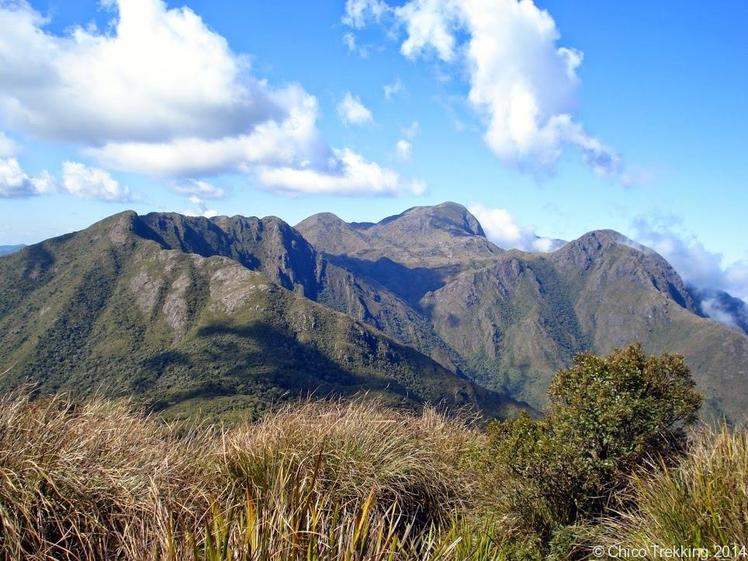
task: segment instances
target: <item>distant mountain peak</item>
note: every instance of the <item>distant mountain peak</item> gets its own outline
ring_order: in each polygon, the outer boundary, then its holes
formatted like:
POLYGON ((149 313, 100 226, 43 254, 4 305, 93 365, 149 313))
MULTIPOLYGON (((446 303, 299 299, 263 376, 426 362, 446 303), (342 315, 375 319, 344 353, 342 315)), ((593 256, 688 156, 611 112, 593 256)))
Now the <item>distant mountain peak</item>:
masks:
POLYGON ((696 302, 677 271, 657 252, 630 239, 615 230, 603 229, 589 232, 562 247, 554 253, 552 258, 558 265, 580 272, 587 272, 591 270, 605 271, 607 283, 614 279, 625 279, 634 285, 641 287, 652 286, 684 308, 692 312, 697 312, 696 302))
POLYGON ((623 245, 644 252, 651 253, 652 250, 634 241, 617 231, 610 229, 600 229, 591 231, 583 235, 579 238, 571 243, 592 248, 602 249, 615 245, 623 245))
POLYGON ((14 253, 22 249, 26 246, 22 244, 15 245, 0 245, 0 256, 7 255, 14 253))
POLYGON ((299 223, 296 227, 309 242, 322 252, 332 255, 345 255, 374 262, 383 258, 411 267, 432 266, 456 266, 460 263, 484 261, 498 255, 503 251, 487 240, 479 221, 463 206, 453 202, 446 202, 437 205, 413 207, 399 214, 385 218, 376 223, 347 223, 329 213, 317 214, 299 223))
POLYGON ((465 235, 485 237, 485 233, 481 225, 475 216, 471 214, 467 208, 457 203, 451 202, 445 202, 437 205, 413 207, 400 214, 385 218, 376 225, 380 227, 386 226, 396 222, 408 224, 410 230, 423 232, 435 229, 446 231, 453 235, 465 235))

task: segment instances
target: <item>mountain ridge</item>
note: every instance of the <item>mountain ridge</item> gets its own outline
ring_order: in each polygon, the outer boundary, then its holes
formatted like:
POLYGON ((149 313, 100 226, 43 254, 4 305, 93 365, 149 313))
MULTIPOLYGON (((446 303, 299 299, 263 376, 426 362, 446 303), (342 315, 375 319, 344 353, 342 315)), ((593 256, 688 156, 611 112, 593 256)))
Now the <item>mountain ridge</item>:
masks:
MULTIPOLYGON (((586 351, 602 353, 639 341, 650 352, 682 352, 706 396, 705 415, 739 422, 748 403, 748 336, 703 317, 703 299, 692 291, 662 256, 612 230, 591 231, 551 252, 537 253, 501 249, 487 240, 478 220, 456 202, 429 207, 415 207, 375 223, 349 224, 329 212, 311 216, 293 228, 277 217, 187 217, 173 213, 120 213, 80 233, 56 238, 1 259, 0 342, 18 352, 0 354, 0 365, 18 359, 41 345, 38 331, 29 327, 41 313, 85 332, 84 314, 68 302, 80 299, 95 310, 99 304, 90 299, 113 283, 117 313, 104 301, 101 324, 110 328, 100 346, 117 348, 115 325, 129 316, 127 297, 141 307, 138 318, 128 320, 175 356, 158 359, 153 383, 168 397, 173 386, 191 384, 185 360, 209 369, 209 340, 237 351, 235 358, 253 354, 285 371, 275 386, 292 385, 293 375, 307 389, 316 380, 338 391, 342 383, 361 389, 368 387, 415 402, 432 400, 439 385, 452 389, 443 396, 457 403, 493 402, 486 408, 506 412, 522 410, 524 402, 541 411, 546 405, 546 390, 555 370, 568 365, 575 353, 586 351), (205 314, 227 299, 234 303, 233 313, 264 328, 200 331, 213 316, 205 314), (288 363, 271 358, 274 349, 289 349, 311 364, 306 375, 299 361, 288 363), (184 326, 201 355, 197 357, 181 347, 174 333, 184 326), (90 285, 86 294, 61 288, 50 294, 45 283, 73 286, 78 276, 90 285), (243 298, 225 296, 215 283, 241 279, 232 289, 243 298), (322 364, 339 377, 325 381, 322 364), (134 283, 126 297, 121 293, 122 282, 134 283), (240 305, 244 298, 254 304, 251 313, 240 305), (245 291, 242 284, 273 287, 245 291), (315 320, 307 324, 289 309, 315 320), (362 343, 361 337, 378 342, 372 347, 362 343), (429 374, 422 380, 415 374, 420 368, 429 374), (353 371, 340 364, 351 360, 353 371), (390 349, 378 356, 373 349, 390 349), (305 352, 298 344, 312 345, 305 352), (326 326, 320 334, 315 325, 326 326)), ((220 367, 220 377, 236 390, 241 377, 220 367)), ((246 387, 238 393, 222 389, 232 399, 251 391, 246 387)), ((173 396, 166 408, 184 409, 173 396)), ((98 372, 87 358, 80 363, 98 372)), ((256 373, 260 362, 246 367, 256 373)))
POLYGON ((0 256, 7 255, 13 253, 22 249, 26 245, 22 244, 18 244, 14 245, 0 245, 0 256))
POLYGON ((456 260, 486 259, 503 251, 487 239, 479 222, 465 207, 456 203, 449 202, 431 207, 413 207, 397 215, 385 218, 377 223, 366 223, 365 227, 360 226, 354 227, 331 213, 311 216, 294 226, 310 243, 325 253, 333 255, 342 255, 369 260, 387 258, 406 266, 453 267, 456 260))
MULTIPOLYGON (((377 252, 368 252, 352 247, 348 255, 338 247, 326 247, 326 237, 318 231, 319 223, 310 218, 297 226, 324 255, 336 254, 337 262, 363 276, 378 280, 392 290, 416 270, 433 281, 428 289, 411 295, 408 301, 430 319, 437 334, 465 360, 465 371, 479 383, 507 393, 540 409, 545 405, 545 392, 554 370, 568 365, 574 353, 589 350, 602 353, 638 340, 653 352, 682 352, 695 367, 695 374, 702 387, 710 388, 706 408, 708 416, 740 417, 744 399, 731 394, 730 387, 736 381, 748 391, 748 372, 744 366, 748 358, 745 338, 710 319, 705 319, 697 299, 664 257, 610 229, 591 231, 547 253, 529 253, 518 250, 479 250, 450 268, 411 253, 398 263, 398 248, 375 245, 377 252), (388 259, 403 270, 396 276, 381 264, 388 259), (727 343, 734 358, 725 359, 717 340, 727 343), (710 341, 713 349, 705 348, 704 340, 710 341)), ((402 219, 403 213, 384 220, 387 225, 402 219)), ((439 212, 439 205, 423 212, 439 212)))
POLYGON ((361 391, 375 392, 392 402, 414 405, 431 402, 460 407, 471 405, 493 415, 505 415, 527 408, 479 387, 417 351, 356 320, 302 295, 305 279, 282 275, 283 250, 269 241, 265 248, 259 232, 270 232, 270 238, 286 227, 270 219, 264 231, 261 218, 241 223, 250 241, 256 242, 254 270, 241 263, 250 259, 226 244, 212 222, 173 215, 145 215, 125 211, 79 232, 43 242, 0 260, 0 349, 0 364, 6 365, 0 384, 7 389, 31 380, 42 392, 69 391, 141 396, 156 409, 169 410, 171 415, 187 417, 193 399, 216 413, 225 409, 258 414, 267 403, 302 394, 347 395, 361 391), (217 247, 234 254, 234 258, 211 253, 217 247), (287 288, 271 279, 272 275, 293 285, 287 288), (205 229, 203 238, 197 235, 200 226, 205 229))

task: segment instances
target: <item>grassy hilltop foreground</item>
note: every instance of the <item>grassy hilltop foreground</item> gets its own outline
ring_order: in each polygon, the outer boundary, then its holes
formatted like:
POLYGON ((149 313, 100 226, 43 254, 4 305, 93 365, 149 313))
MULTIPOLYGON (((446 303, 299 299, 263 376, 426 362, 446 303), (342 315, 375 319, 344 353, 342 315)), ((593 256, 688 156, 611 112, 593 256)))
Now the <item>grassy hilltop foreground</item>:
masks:
POLYGON ((678 357, 647 358, 634 346, 605 358, 585 354, 553 380, 550 411, 542 421, 525 417, 490 425, 487 433, 464 418, 446 417, 429 407, 418 414, 397 411, 372 402, 309 402, 288 406, 253 424, 242 424, 229 429, 201 427, 186 432, 155 417, 143 417, 126 404, 93 399, 78 403, 62 396, 31 401, 21 393, 0 398, 0 554, 3 559, 259 561, 480 561, 608 558, 608 548, 690 547, 710 549, 744 543, 748 536, 748 438, 745 433, 701 428, 686 434, 701 401, 687 370, 678 357))

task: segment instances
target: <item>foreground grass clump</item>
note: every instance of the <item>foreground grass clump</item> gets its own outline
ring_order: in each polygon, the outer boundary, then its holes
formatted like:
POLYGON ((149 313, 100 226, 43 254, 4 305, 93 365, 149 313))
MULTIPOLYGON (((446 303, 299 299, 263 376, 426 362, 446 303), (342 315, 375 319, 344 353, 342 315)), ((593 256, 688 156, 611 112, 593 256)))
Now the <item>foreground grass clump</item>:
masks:
POLYGON ((374 494, 377 508, 395 508, 400 516, 424 524, 446 522, 454 511, 466 507, 477 499, 479 490, 476 480, 465 467, 469 459, 482 447, 483 435, 430 409, 417 416, 407 415, 383 408, 375 403, 334 404, 309 402, 299 406, 292 406, 267 417, 258 424, 245 426, 231 432, 226 439, 223 462, 230 478, 238 484, 240 493, 249 491, 261 497, 276 498, 288 492, 287 483, 298 486, 301 481, 309 492, 331 498, 343 508, 355 507, 374 494), (288 482, 278 474, 288 474, 288 482))
POLYGON ((220 460, 222 474, 230 484, 235 502, 233 536, 224 528, 224 541, 229 541, 229 549, 242 552, 246 559, 375 559, 392 554, 419 559, 446 551, 439 531, 449 527, 456 513, 465 513, 478 493, 475 477, 471 478, 464 462, 481 443, 481 434, 428 409, 417 417, 385 409, 375 403, 307 403, 282 409, 257 424, 237 428, 226 435, 220 460))
MULTIPOLYGON (((543 419, 522 418, 491 424, 486 433, 468 420, 445 416, 428 407, 418 414, 393 410, 375 402, 306 402, 287 406, 254 423, 227 428, 174 429, 162 419, 138 414, 127 404, 93 400, 77 403, 63 397, 33 401, 21 395, 0 398, 0 560, 171 561, 566 561, 588 559, 599 545, 643 549, 648 546, 709 547, 748 543, 748 436, 743 432, 691 429, 700 400, 683 360, 675 356, 648 357, 636 346, 601 357, 580 354, 571 368, 559 372, 550 390, 552 407, 543 419)), ((720 549, 720 558, 741 557, 720 549)))
POLYGON ((731 546, 748 545, 748 433, 735 432, 723 427, 719 430, 704 428, 697 433, 686 457, 675 468, 656 463, 648 470, 633 477, 631 491, 627 498, 632 506, 618 516, 610 517, 601 527, 600 540, 611 545, 619 545, 646 550, 654 543, 665 547, 684 546, 696 548, 704 547, 723 558, 744 558, 748 553, 732 550, 731 546))
POLYGON ((160 420, 132 413, 127 405, 93 400, 78 404, 62 397, 36 402, 19 396, 0 399, 0 559, 162 560, 212 561, 225 560, 329 561, 499 559, 504 553, 501 521, 481 522, 473 513, 481 500, 477 459, 483 436, 468 426, 428 409, 418 416, 386 410, 375 404, 309 403, 283 409, 259 423, 222 431, 203 429, 179 436, 160 420))
POLYGON ((167 547, 169 533, 184 531, 200 524, 208 505, 207 498, 210 488, 198 463, 193 461, 202 445, 194 439, 174 437, 163 425, 132 414, 125 405, 94 401, 77 404, 61 397, 35 401, 16 395, 0 399, 0 559, 142 559, 152 551, 167 547))

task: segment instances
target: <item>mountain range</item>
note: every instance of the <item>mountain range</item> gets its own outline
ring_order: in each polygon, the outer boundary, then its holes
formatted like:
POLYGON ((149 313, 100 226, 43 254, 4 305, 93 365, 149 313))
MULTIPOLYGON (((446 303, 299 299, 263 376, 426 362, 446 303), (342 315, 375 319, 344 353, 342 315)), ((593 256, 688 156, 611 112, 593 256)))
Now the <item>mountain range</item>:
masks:
MULTIPOLYGON (((609 230, 591 232, 546 254, 501 249, 488 240, 478 220, 459 204, 447 203, 431 207, 417 207, 375 223, 347 223, 329 212, 315 215, 292 227, 278 218, 216 217, 211 219, 167 213, 120 213, 81 231, 33 245, 0 259, 0 389, 33 382, 39 392, 65 391, 135 397, 176 419, 200 413, 211 416, 258 415, 270 404, 301 395, 350 395, 364 390, 402 407, 437 401, 451 407, 473 406, 492 416, 511 416, 522 410, 542 412, 552 374, 580 351, 604 352, 638 341, 650 352, 683 353, 705 398, 704 415, 741 422, 748 400, 748 336, 736 322, 731 328, 705 317, 704 302, 714 302, 717 296, 691 290, 662 256, 609 230)), ((721 306, 739 314, 741 301, 719 294, 721 306)))
POLYGON ((15 252, 18 251, 24 247, 23 245, 0 245, 0 256, 10 254, 15 252))

